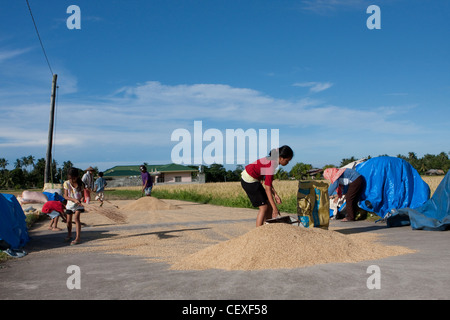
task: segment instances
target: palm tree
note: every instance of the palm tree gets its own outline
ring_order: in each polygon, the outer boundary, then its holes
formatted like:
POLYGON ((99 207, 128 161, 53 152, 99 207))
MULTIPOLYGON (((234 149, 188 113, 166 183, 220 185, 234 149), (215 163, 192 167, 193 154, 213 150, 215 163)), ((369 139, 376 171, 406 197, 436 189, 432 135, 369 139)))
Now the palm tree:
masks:
POLYGON ((14 165, 15 169, 22 168, 23 163, 22 162, 20 159, 16 159, 15 163, 14 165))
POLYGON ((357 160, 353 155, 351 158, 345 158, 341 160, 340 168, 341 167, 342 167, 353 162, 357 160))
POLYGON ((27 158, 28 165, 33 166, 34 166, 35 157, 31 155, 30 154, 27 158))
POLYGON ((0 158, 0 168, 4 169, 2 170, 6 169, 7 165, 8 165, 8 161, 4 158, 0 158))
POLYGON ((28 171, 28 167, 33 164, 34 161, 33 160, 30 160, 30 157, 32 158, 31 159, 35 158, 32 156, 30 156, 26 157, 25 156, 21 158, 21 161, 22 165, 26 171, 28 171), (31 161, 31 163, 29 162, 31 161))

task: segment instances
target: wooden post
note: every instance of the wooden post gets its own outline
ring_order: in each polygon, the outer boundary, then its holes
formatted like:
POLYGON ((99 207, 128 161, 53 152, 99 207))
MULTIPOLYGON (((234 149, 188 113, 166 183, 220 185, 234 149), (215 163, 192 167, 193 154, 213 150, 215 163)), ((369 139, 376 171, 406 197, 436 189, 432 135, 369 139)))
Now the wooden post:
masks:
POLYGON ((48 135, 48 141, 46 157, 46 161, 44 177, 44 184, 49 182, 50 180, 51 167, 52 159, 52 155, 53 133, 54 122, 55 106, 56 87, 57 79, 57 74, 53 74, 51 100, 50 117, 48 135))

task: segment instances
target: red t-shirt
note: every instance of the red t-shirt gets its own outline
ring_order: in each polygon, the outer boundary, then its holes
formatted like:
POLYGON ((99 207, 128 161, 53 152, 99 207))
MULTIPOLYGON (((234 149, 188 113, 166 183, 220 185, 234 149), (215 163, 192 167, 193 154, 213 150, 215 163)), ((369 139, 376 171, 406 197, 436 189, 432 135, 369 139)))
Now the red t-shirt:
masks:
POLYGON ((64 208, 63 204, 59 201, 48 201, 43 205, 42 210, 42 212, 47 214, 53 212, 51 211, 56 211, 63 214, 64 208))
POLYGON ((267 186, 272 186, 273 176, 277 165, 276 161, 270 160, 266 158, 262 158, 246 166, 245 169, 250 176, 258 180, 262 180, 265 176, 264 183, 267 186))

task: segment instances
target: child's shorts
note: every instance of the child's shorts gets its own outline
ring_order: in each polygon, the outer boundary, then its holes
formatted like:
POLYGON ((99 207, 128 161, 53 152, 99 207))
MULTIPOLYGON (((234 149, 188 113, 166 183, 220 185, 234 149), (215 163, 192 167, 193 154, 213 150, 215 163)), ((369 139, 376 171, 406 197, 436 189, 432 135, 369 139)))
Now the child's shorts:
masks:
POLYGON ((260 182, 258 182, 248 183, 241 179, 241 184, 243 188, 247 194, 251 202, 254 207, 258 207, 264 205, 268 203, 268 198, 265 189, 260 182))
POLYGON ((65 213, 69 215, 71 215, 75 213, 77 211, 79 211, 81 213, 85 211, 85 209, 78 208, 80 209, 72 210, 66 210, 65 213))
POLYGON ((95 198, 95 200, 103 201, 104 199, 104 192, 98 192, 95 198))

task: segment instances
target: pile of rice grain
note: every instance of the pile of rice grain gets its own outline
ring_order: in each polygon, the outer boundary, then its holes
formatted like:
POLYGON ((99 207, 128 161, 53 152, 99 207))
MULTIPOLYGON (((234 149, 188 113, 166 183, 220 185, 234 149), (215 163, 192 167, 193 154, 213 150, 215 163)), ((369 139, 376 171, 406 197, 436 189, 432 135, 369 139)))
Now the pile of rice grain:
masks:
POLYGON ((268 224, 258 227, 239 237, 208 247, 181 260, 172 265, 171 269, 178 270, 193 270, 214 269, 237 270, 249 270, 295 268, 330 263, 347 263, 378 259, 398 255, 413 253, 414 251, 403 247, 395 246, 386 246, 372 241, 374 235, 367 237, 360 235, 345 235, 335 231, 312 228, 305 228, 282 223, 268 224))
POLYGON ((142 197, 137 200, 130 203, 121 208, 122 210, 139 211, 165 210, 177 209, 180 207, 173 205, 169 204, 163 201, 153 197, 145 196, 146 197, 142 197))

